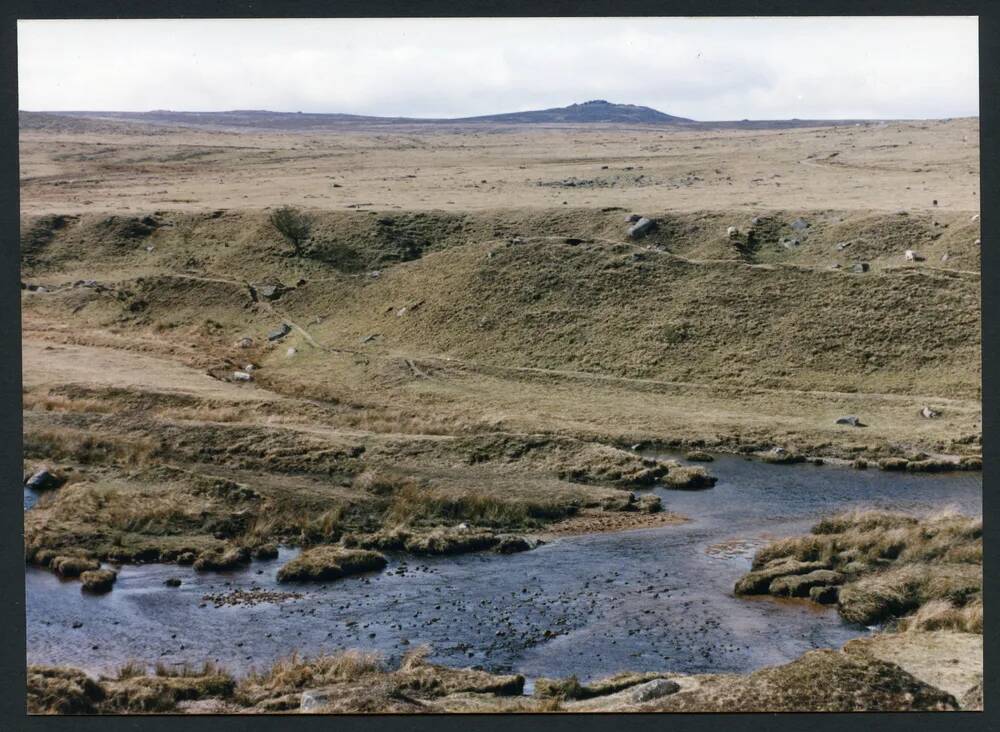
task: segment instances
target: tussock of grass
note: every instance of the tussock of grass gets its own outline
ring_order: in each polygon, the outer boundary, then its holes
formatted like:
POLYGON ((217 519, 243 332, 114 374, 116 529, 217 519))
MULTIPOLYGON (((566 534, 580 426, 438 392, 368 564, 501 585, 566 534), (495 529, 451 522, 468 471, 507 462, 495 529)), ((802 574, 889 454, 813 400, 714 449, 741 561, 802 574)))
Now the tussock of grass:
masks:
POLYGON ((336 654, 307 659, 295 654, 279 660, 267 671, 260 673, 251 673, 241 681, 238 692, 251 698, 258 696, 261 691, 287 693, 302 689, 358 680, 366 676, 384 672, 386 667, 380 654, 352 649, 336 654))
POLYGON ((935 599, 923 604, 916 612, 901 619, 898 626, 901 631, 920 631, 953 630, 969 633, 983 634, 983 604, 981 600, 974 600, 961 607, 955 605, 947 600, 935 599))
POLYGON ((555 520, 575 513, 576 507, 571 504, 545 500, 507 499, 476 492, 454 493, 406 482, 394 490, 384 516, 384 523, 389 526, 400 526, 435 523, 456 523, 465 522, 480 526, 505 529, 516 529, 540 525, 543 520, 555 520))
POLYGON ((982 521, 947 511, 920 518, 897 513, 854 511, 823 519, 814 526, 810 535, 779 540, 761 549, 753 559, 753 571, 737 582, 737 594, 778 593, 800 583, 804 567, 813 573, 831 569, 829 585, 839 586, 838 610, 847 621, 868 625, 914 613, 912 620, 906 621, 913 628, 952 623, 957 627, 976 627, 976 615, 981 613, 982 565, 982 521))
POLYGON ((26 429, 24 436, 24 453, 26 457, 68 460, 84 465, 93 465, 116 463, 128 466, 139 466, 148 464, 159 454, 160 444, 152 438, 127 438, 119 436, 111 439, 96 435, 92 432, 86 432, 65 428, 36 429, 26 429))
POLYGON ((291 560, 279 569, 277 576, 279 582, 294 582, 331 580, 360 573, 382 569, 388 563, 384 556, 374 551, 358 549, 349 549, 332 546, 319 546, 305 550, 297 557, 291 560))

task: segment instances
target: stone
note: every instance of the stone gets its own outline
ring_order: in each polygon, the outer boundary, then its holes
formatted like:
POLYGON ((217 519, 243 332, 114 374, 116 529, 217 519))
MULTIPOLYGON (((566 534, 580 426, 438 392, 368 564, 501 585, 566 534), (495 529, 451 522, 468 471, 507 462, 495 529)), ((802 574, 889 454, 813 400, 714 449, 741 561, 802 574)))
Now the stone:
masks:
POLYGON ((60 487, 65 482, 65 478, 52 473, 48 468, 42 468, 29 477, 25 484, 27 488, 37 491, 50 490, 60 487))
POLYGON ((790 224, 791 228, 797 231, 802 231, 810 227, 810 224, 801 218, 797 218, 790 224))
POLYGON ((239 348, 244 349, 251 348, 254 344, 253 338, 246 337, 239 340, 236 345, 239 348))
POLYGON ((679 684, 674 681, 666 679, 654 679, 654 680, 632 687, 621 692, 623 699, 626 703, 639 704, 660 698, 678 692, 680 688, 679 684))
POLYGON ((231 375, 234 381, 248 382, 252 380, 252 375, 244 371, 236 371, 231 375))
POLYGON ((322 708, 330 704, 330 690, 310 690, 302 692, 300 703, 300 712, 313 712, 322 708))
POLYGON ((182 583, 181 579, 175 577, 171 577, 166 579, 163 584, 168 587, 175 588, 180 587, 182 583))
POLYGON ((857 273, 864 273, 868 272, 870 268, 869 263, 865 262, 856 262, 851 267, 851 271, 857 273))
POLYGON ((836 420, 836 424, 846 425, 856 427, 861 427, 865 426, 857 416, 853 415, 849 415, 847 416, 841 417, 836 420))
POLYGON ((286 352, 286 357, 294 357, 297 353, 297 349, 293 347, 289 347, 286 352))
POLYGON ((640 238, 651 232, 655 228, 656 224, 653 220, 644 217, 641 218, 628 228, 627 234, 629 238, 634 239, 640 238))
POLYGON ((920 409, 920 414, 923 418, 930 419, 936 418, 940 416, 940 412, 929 407, 925 405, 920 409))
POLYGON ((278 300, 282 295, 290 289, 278 281, 269 282, 259 283, 251 285, 252 289, 258 297, 267 300, 278 300))
POLYGON ((837 243, 836 248, 838 251, 842 251, 846 249, 854 243, 850 241, 842 242, 837 243))
POLYGON ((291 326, 286 323, 282 323, 279 327, 268 334, 268 340, 272 342, 277 341, 285 337, 289 333, 291 332, 291 326))
POLYGON ((912 250, 906 250, 904 253, 904 260, 914 262, 924 261, 924 257, 912 250))
POLYGON ((625 223, 635 223, 639 221, 642 217, 638 214, 631 214, 625 217, 625 223))
POLYGON ((941 258, 941 262, 945 262, 949 261, 950 257, 949 253, 944 253, 941 258))
POLYGON ((733 226, 729 226, 726 231, 728 238, 732 239, 738 237, 739 231, 737 227, 733 226))

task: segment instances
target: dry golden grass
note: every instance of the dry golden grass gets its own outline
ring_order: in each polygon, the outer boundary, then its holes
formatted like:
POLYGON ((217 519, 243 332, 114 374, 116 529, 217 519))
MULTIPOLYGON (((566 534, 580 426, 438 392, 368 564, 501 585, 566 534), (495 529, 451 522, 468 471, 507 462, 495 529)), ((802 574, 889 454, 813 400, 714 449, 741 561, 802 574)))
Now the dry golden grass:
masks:
POLYGON ((767 592, 769 587, 774 591, 784 575, 819 569, 842 572, 835 584, 846 581, 839 589, 837 599, 839 612, 847 621, 868 625, 915 613, 905 624, 911 628, 949 627, 948 623, 964 629, 981 628, 982 554, 982 520, 946 511, 920 518, 896 513, 865 511, 854 511, 824 519, 817 524, 810 535, 779 540, 759 550, 753 559, 753 571, 737 583, 737 592, 767 592))

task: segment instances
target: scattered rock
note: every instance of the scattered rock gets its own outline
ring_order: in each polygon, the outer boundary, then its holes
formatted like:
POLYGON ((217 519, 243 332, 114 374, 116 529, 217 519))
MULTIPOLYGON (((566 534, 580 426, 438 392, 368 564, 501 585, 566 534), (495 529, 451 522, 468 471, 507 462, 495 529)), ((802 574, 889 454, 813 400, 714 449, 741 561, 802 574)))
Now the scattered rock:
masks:
POLYGON ((282 323, 278 328, 268 333, 268 340, 272 342, 277 341, 288 335, 291 331, 291 326, 286 323, 282 323))
POLYGON ((869 263, 865 262, 857 262, 851 265, 850 271, 857 273, 865 273, 869 271, 870 267, 869 263))
POLYGON ((168 587, 174 588, 182 586, 182 579, 175 577, 165 579, 163 584, 168 587))
POLYGON ((790 224, 791 228, 797 231, 803 231, 811 226, 810 224, 801 218, 797 218, 790 224))
POLYGON ((838 251, 842 251, 848 248, 848 247, 852 246, 853 242, 851 241, 841 242, 837 243, 836 248, 838 251))
POLYGON ((291 290, 279 281, 273 280, 266 282, 258 283, 250 285, 251 291, 256 297, 271 301, 279 299, 285 293, 291 290))
POLYGON ((33 490, 38 491, 50 490, 58 488, 65 483, 66 479, 52 472, 47 468, 42 468, 29 477, 25 483, 26 487, 33 490))
POLYGON ((247 382, 252 381, 252 375, 245 371, 235 371, 232 375, 233 380, 236 381, 247 382))
POLYGON ((676 693, 680 690, 679 684, 674 681, 663 679, 656 679, 651 681, 638 685, 619 693, 623 702, 633 704, 638 704, 661 698, 668 695, 676 693))
POLYGON ((642 237, 649 233, 654 229, 656 225, 654 221, 650 219, 642 217, 627 229, 627 236, 632 239, 637 239, 642 237))
POLYGON ((836 420, 836 424, 852 426, 853 427, 864 427, 865 425, 861 422, 860 418, 854 415, 850 415, 841 417, 836 420))
POLYGON ((236 342, 236 347, 243 349, 247 349, 253 347, 254 343, 253 339, 249 337, 245 337, 236 342))

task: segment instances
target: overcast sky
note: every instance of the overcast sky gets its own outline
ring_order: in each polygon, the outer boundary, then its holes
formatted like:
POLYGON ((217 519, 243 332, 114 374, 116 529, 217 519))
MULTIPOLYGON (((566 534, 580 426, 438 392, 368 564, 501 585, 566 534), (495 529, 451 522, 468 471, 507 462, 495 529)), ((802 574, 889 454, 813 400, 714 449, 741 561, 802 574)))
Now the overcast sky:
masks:
POLYGON ((978 115, 978 31, 976 18, 683 19, 167 20, 19 21, 19 108, 26 110, 98 110, 143 111, 158 109, 201 111, 252 109, 427 117, 465 116, 551 107, 598 98, 653 107, 667 113, 702 120, 788 118, 928 118, 978 115))

